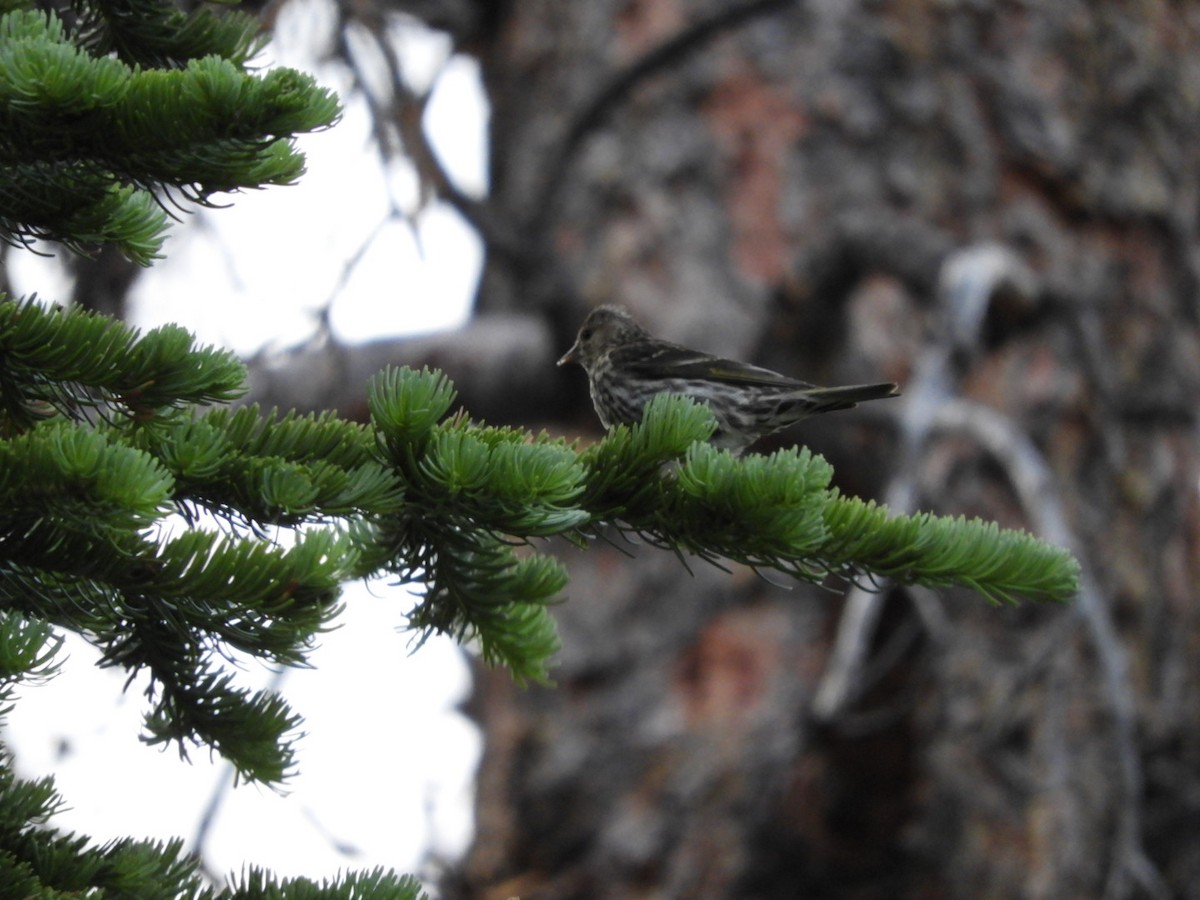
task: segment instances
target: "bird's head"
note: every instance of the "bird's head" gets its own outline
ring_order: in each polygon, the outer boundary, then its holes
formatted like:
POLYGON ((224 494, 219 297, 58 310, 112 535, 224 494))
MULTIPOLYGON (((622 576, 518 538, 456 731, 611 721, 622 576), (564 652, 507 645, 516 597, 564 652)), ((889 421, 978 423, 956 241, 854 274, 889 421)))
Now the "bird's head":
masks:
POLYGON ((591 311, 583 322, 574 345, 557 361, 559 366, 569 363, 576 363, 588 370, 608 353, 630 341, 648 337, 646 333, 628 313, 621 309, 610 306, 601 306, 591 311))

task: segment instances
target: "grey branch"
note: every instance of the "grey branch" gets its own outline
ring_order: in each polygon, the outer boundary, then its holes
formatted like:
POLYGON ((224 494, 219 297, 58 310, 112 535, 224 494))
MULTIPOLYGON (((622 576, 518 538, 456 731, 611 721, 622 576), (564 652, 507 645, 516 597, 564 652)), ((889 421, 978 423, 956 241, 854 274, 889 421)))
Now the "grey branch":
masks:
POLYGON ((412 337, 388 339, 350 346, 328 338, 281 355, 255 359, 248 362, 250 391, 244 401, 303 411, 335 410, 342 416, 360 421, 367 419, 367 381, 386 366, 437 367, 451 377, 459 391, 458 403, 474 417, 493 424, 514 423, 537 425, 552 419, 565 393, 566 377, 555 368, 556 349, 549 326, 542 317, 517 313, 475 315, 462 328, 412 337))

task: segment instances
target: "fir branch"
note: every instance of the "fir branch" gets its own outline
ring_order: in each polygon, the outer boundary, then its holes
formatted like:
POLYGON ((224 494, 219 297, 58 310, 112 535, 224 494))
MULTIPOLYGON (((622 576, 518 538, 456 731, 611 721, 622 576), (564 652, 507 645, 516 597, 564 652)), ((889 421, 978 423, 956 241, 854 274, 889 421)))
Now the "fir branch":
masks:
MULTIPOLYGON (((62 663, 54 658, 63 643, 62 637, 56 636, 48 623, 24 617, 8 611, 1 611, 0 616, 0 704, 4 703, 14 683, 37 684, 47 680, 56 674, 62 663)), ((0 705, 0 718, 7 714, 8 708, 0 705)))
MULTIPOLYGON (((119 504, 95 502, 112 494, 87 488, 90 480, 116 470, 119 484, 125 477, 111 452, 106 458, 80 452, 73 445, 62 469, 77 480, 63 479, 61 486, 7 481, 0 489, 11 505, 0 540, 6 554, 0 566, 0 606, 34 619, 61 625, 85 635, 103 651, 104 664, 149 671, 157 704, 147 721, 153 741, 203 742, 220 750, 245 778, 274 782, 287 775, 292 750, 281 740, 299 721, 274 699, 233 688, 230 679, 210 671, 210 656, 238 651, 286 664, 301 664, 313 638, 338 612, 339 585, 354 573, 356 555, 344 536, 329 530, 308 533, 287 549, 258 540, 229 538, 209 532, 191 531, 159 545, 132 529, 141 523, 119 504)), ((15 459, 42 434, 90 435, 85 429, 65 425, 39 429, 7 448, 15 459)), ((114 452, 137 455, 141 452, 117 445, 114 452)))
POLYGON ((350 872, 335 879, 318 882, 302 877, 286 879, 276 884, 273 878, 261 869, 251 866, 229 891, 219 896, 218 900, 254 900, 264 897, 280 898, 278 900, 318 900, 322 898, 350 900, 423 900, 427 896, 421 889, 419 880, 413 876, 400 876, 378 868, 368 871, 350 872))
POLYGON ((641 424, 612 429, 606 438, 583 455, 589 465, 589 488, 583 498, 593 516, 592 528, 607 524, 646 536, 656 545, 687 550, 711 561, 722 558, 760 568, 772 568, 803 580, 818 582, 832 574, 852 580, 891 577, 900 582, 937 587, 965 584, 994 602, 1022 596, 1037 600, 1067 601, 1078 591, 1078 566, 1067 550, 1049 545, 1024 532, 999 529, 995 524, 932 515, 892 516, 876 504, 842 498, 828 487, 832 473, 827 463, 804 449, 739 459, 699 442, 688 447, 678 468, 665 467, 687 436, 703 434, 696 419, 710 418, 705 410, 685 398, 663 396, 651 403, 641 424))
POLYGON ((163 545, 158 552, 153 594, 184 619, 199 624, 207 634, 219 638, 223 645, 278 663, 297 664, 303 662, 307 642, 337 615, 340 583, 354 568, 355 550, 334 531, 308 531, 288 550, 259 541, 226 539, 213 533, 191 530, 163 545), (221 613, 214 615, 214 603, 221 605, 221 613))
MULTIPOLYGON (((73 161, 20 163, 0 166, 0 241, 30 250, 38 240, 58 241, 72 251, 85 255, 96 246, 109 243, 136 264, 147 266, 159 257, 167 226, 167 217, 152 195, 128 185, 120 185, 94 166, 73 161)), ((4 156, 0 137, 0 159, 4 156)))
POLYGON ((660 476, 664 467, 675 462, 695 443, 707 440, 715 429, 715 422, 710 414, 698 404, 676 402, 665 396, 652 398, 648 405, 647 420, 655 422, 654 427, 647 427, 645 422, 632 426, 613 429, 605 438, 581 454, 586 473, 586 488, 579 502, 593 520, 605 521, 636 520, 650 530, 663 500, 661 490, 665 483, 660 476))
POLYGON ((834 495, 824 510, 830 538, 817 552, 829 570, 852 577, 859 572, 889 577, 902 584, 919 584, 929 587, 968 586, 992 602, 1016 602, 1016 598, 1061 602, 1073 598, 1079 591, 1079 564, 1068 551, 1040 540, 1026 532, 1000 528, 994 523, 960 517, 940 517, 927 513, 897 517, 878 504, 834 495))
POLYGON ((813 553, 826 538, 826 527, 821 514, 832 470, 824 459, 805 450, 781 450, 769 456, 753 456, 740 460, 705 443, 690 446, 677 478, 668 482, 656 531, 663 541, 699 555, 715 555, 756 568, 771 567, 797 574, 811 570, 809 564, 800 561, 798 570, 792 561, 813 553), (714 533, 713 523, 720 523, 720 530, 714 533))
POLYGON ((244 62, 258 40, 247 35, 247 20, 236 16, 228 21, 204 11, 188 15, 153 0, 118 0, 106 9, 128 29, 146 27, 162 35, 165 44, 147 49, 148 57, 131 62, 104 54, 121 42, 83 12, 81 31, 69 32, 54 14, 21 9, 0 15, 0 239, 25 247, 40 239, 54 239, 81 253, 98 244, 113 243, 138 264, 149 265, 161 248, 167 217, 154 204, 171 196, 206 205, 214 193, 292 183, 303 173, 304 161, 291 142, 293 134, 329 127, 340 115, 336 97, 305 74, 280 68, 259 76, 246 71, 244 62), (163 12, 133 26, 122 16, 143 8, 163 12), (146 67, 148 59, 163 68, 146 67))
POLYGON ((260 526, 326 522, 338 517, 379 515, 400 509, 403 503, 403 488, 392 471, 375 458, 373 437, 364 427, 341 420, 331 413, 312 415, 261 413, 256 405, 235 410, 215 409, 196 419, 181 421, 143 433, 143 446, 176 477, 175 500, 185 511, 199 505, 220 516, 260 526))
POLYGON ((0 495, 6 499, 5 527, 0 530, 12 544, 28 540, 28 533, 18 536, 11 532, 24 528, 45 527, 50 520, 92 536, 115 535, 148 527, 166 512, 173 485, 171 477, 150 455, 129 447, 100 432, 74 427, 68 423, 54 423, 0 443, 0 495))
MULTIPOLYGON (((413 541, 437 542, 438 550, 423 553, 424 565, 419 569, 409 570, 409 581, 421 584, 422 600, 409 614, 409 627, 425 635, 434 632, 451 635, 459 642, 477 641, 481 655, 488 664, 507 666, 518 681, 548 682, 548 661, 559 648, 556 630, 545 608, 566 584, 568 575, 560 562, 550 557, 534 554, 519 559, 512 548, 493 534, 456 535, 408 528, 406 536, 413 541)), ((411 542, 402 548, 407 555, 413 551, 411 542)))
POLYGON ((9 511, 1 538, 0 605, 32 620, 60 624, 87 635, 103 650, 105 664, 151 672, 148 741, 209 744, 228 757, 244 778, 272 781, 285 777, 292 763, 286 737, 299 722, 273 694, 252 695, 212 667, 212 654, 238 651, 285 664, 302 664, 312 639, 337 614, 338 585, 348 577, 379 572, 422 587, 424 594, 410 615, 411 628, 477 642, 486 662, 507 665, 518 679, 544 679, 558 640, 547 611, 567 582, 561 562, 522 546, 535 537, 581 535, 609 525, 644 535, 652 544, 717 562, 731 560, 812 580, 888 576, 909 583, 971 586, 990 599, 1067 599, 1078 574, 1070 555, 1026 535, 983 523, 931 516, 891 517, 879 506, 841 497, 829 488, 830 466, 806 450, 738 459, 705 443, 714 424, 707 410, 684 398, 657 398, 639 425, 619 428, 583 453, 544 434, 475 425, 460 414, 448 416, 454 387, 437 371, 385 370, 370 386, 371 428, 341 422, 334 417, 263 414, 257 408, 186 415, 179 398, 237 392, 236 373, 221 354, 194 348, 185 332, 170 329, 142 336, 102 320, 41 310, 26 303, 0 305, 0 375, 24 405, 61 394, 146 413, 94 424, 68 420, 33 422, 0 445, 0 495, 9 511), (169 540, 148 531, 173 506, 191 504, 261 524, 348 520, 348 528, 311 531, 288 550, 256 538, 189 531, 169 540))
POLYGON ((100 57, 114 51, 124 63, 145 68, 178 67, 190 60, 213 55, 241 65, 247 63, 267 42, 257 21, 248 14, 227 10, 218 13, 201 5, 186 12, 174 4, 163 0, 76 0, 74 4, 81 17, 76 39, 92 53, 100 57))
POLYGON ((0 48, 0 121, 5 127, 0 147, 12 163, 56 162, 91 163, 97 177, 106 170, 114 177, 148 187, 193 185, 203 195, 235 188, 288 183, 302 172, 302 160, 278 137, 328 127, 338 116, 337 100, 306 74, 279 68, 260 76, 249 75, 228 60, 212 56, 190 61, 182 70, 135 70, 112 58, 94 58, 66 41, 65 36, 34 14, 0 17, 0 27, 15 35, 0 48), (31 38, 31 22, 42 24, 45 34, 31 38))
POLYGON ((275 457, 297 463, 320 461, 346 468, 362 465, 373 460, 374 435, 365 427, 338 417, 335 413, 301 414, 291 411, 284 413, 274 409, 264 413, 256 403, 235 409, 217 408, 205 413, 199 423, 220 433, 233 452, 245 455, 275 457))
POLYGON ((164 326, 143 334, 115 320, 81 310, 49 309, 31 301, 11 302, 0 293, 0 413, 10 423, 8 429, 27 427, 45 417, 41 407, 47 405, 65 417, 77 417, 82 408, 98 409, 107 414, 120 414, 145 424, 190 404, 229 401, 244 392, 245 367, 229 352, 197 344, 191 334, 178 326, 164 326))
POLYGON ((252 694, 246 689, 235 687, 233 676, 201 670, 197 676, 185 682, 154 682, 162 688, 154 697, 154 707, 145 717, 146 734, 142 739, 149 745, 176 744, 185 758, 188 748, 198 743, 214 748, 235 767, 238 779, 276 785, 292 776, 295 770, 295 752, 287 738, 295 735, 302 721, 278 694, 262 691, 252 694))
POLYGON ((557 650, 557 638, 545 608, 567 581, 564 568, 554 559, 533 553, 519 558, 509 541, 573 530, 589 518, 573 504, 581 489, 582 469, 570 447, 543 434, 533 438, 521 431, 473 426, 461 415, 439 423, 454 399, 453 387, 442 373, 390 368, 371 381, 369 396, 372 423, 380 437, 379 447, 405 487, 406 508, 377 518, 369 538, 377 548, 367 555, 379 568, 404 582, 424 585, 424 598, 410 613, 410 626, 426 634, 436 631, 464 640, 477 640, 486 661, 508 665, 519 679, 546 680, 546 661, 557 650))
POLYGON ((461 414, 444 418, 454 400, 454 389, 442 373, 391 369, 375 379, 370 388, 372 419, 383 454, 405 487, 406 507, 377 519, 365 559, 406 581, 425 584, 424 599, 411 615, 412 627, 480 641, 486 657, 525 673, 542 674, 527 653, 553 650, 535 614, 565 582, 565 575, 535 554, 519 559, 507 542, 554 534, 593 532, 610 525, 641 536, 656 546, 694 554, 713 563, 729 560, 819 583, 831 575, 852 580, 893 579, 932 586, 967 585, 993 601, 1023 595, 1034 599, 1066 600, 1076 591, 1078 571, 1070 554, 1025 534, 982 523, 929 515, 893 517, 876 505, 842 498, 829 487, 832 471, 824 460, 803 449, 738 459, 705 443, 715 424, 706 409, 684 398, 662 396, 651 402, 641 424, 612 429, 604 440, 580 454, 545 437, 471 425, 461 414))

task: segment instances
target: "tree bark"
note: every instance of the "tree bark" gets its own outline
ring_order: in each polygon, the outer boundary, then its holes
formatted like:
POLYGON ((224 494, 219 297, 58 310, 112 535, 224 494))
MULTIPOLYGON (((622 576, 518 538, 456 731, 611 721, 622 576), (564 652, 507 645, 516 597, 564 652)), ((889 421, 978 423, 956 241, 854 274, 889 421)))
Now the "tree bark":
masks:
MULTIPOLYGON (((1197 579, 1200 551, 1196 437, 1200 94, 1200 28, 1193 10, 1166 4, 747 4, 645 0, 568 4, 515 0, 468 44, 480 57, 492 105, 492 194, 477 216, 493 243, 479 309, 539 315, 562 349, 590 304, 620 301, 661 336, 828 383, 887 378, 903 383, 906 401, 806 422, 793 436, 828 455, 845 490, 912 508, 981 516, 1070 544, 1084 565, 1084 593, 1070 608, 990 608, 972 593, 883 589, 882 600, 770 583, 620 544, 563 550, 572 572, 568 601, 557 610, 564 643, 555 688, 515 689, 504 672, 481 672, 473 708, 486 735, 475 848, 443 885, 448 897, 1189 897, 1200 876, 1200 748, 1197 579)), ((581 375, 545 373, 563 408, 562 428, 595 430, 581 375)))
POLYGON ((553 369, 589 305, 620 301, 661 336, 825 383, 895 379, 907 398, 809 421, 789 436, 828 456, 846 493, 884 498, 897 507, 980 516, 1070 545, 1084 566, 1084 591, 1071 607, 990 608, 968 591, 847 593, 776 584, 614 541, 564 553, 573 579, 558 616, 564 643, 554 688, 516 689, 505 672, 480 671, 472 708, 485 733, 474 848, 441 885, 447 898, 1191 897, 1200 881, 1200 604, 1200 451, 1197 447, 1200 254, 1200 20, 1190 4, 937 2, 883 4, 705 0, 397 2, 387 9, 427 18, 480 60, 491 103, 491 196, 470 202, 419 152, 427 182, 480 228, 490 252, 475 319, 458 333, 349 350, 325 344, 292 359, 251 361, 255 400, 363 417, 364 380, 388 362, 441 366, 456 382, 464 406, 479 418, 598 434, 580 372, 553 369))

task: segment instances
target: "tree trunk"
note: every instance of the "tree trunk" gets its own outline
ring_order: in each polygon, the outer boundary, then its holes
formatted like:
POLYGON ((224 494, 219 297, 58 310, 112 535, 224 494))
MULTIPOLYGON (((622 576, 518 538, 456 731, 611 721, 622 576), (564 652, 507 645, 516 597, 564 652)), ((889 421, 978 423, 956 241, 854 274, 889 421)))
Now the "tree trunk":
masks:
MULTIPOLYGON (((490 251, 476 319, 458 334, 313 355, 254 373, 257 400, 362 415, 362 381, 386 362, 441 365, 455 380, 466 408, 481 418, 599 434, 580 372, 553 369, 589 305, 620 301, 661 336, 825 383, 895 379, 907 397, 809 421, 788 436, 828 456, 846 493, 883 498, 898 508, 982 516, 1068 544, 1084 564, 1084 591, 1071 607, 990 608, 969 591, 845 593, 770 583, 738 568, 731 573, 614 539, 581 552, 565 547, 573 581, 558 614, 564 644, 555 688, 516 689, 506 673, 481 671, 473 709, 486 735, 473 851, 442 885, 448 898, 1200 897, 1200 646, 1197 397, 1200 375, 1196 298, 1200 284, 1200 19, 1192 5, 1161 3, 814 3, 778 0, 398 1, 387 8, 426 18, 480 59, 492 105, 492 196, 475 205, 427 170, 430 183, 480 227, 490 251)), ((126 283, 114 269, 101 292, 106 310, 126 283)), ((383 22, 364 4, 343 13, 383 22)))
MULTIPOLYGON (((475 848, 443 887, 456 898, 1133 897, 1195 896, 1200 870, 1200 677, 1193 659, 1200 642, 1196 424, 1200 139, 1200 23, 1191 7, 1166 4, 858 4, 512 0, 463 44, 480 55, 492 106, 492 195, 478 217, 492 244, 480 310, 538 314, 565 350, 588 305, 620 301, 659 335, 826 383, 895 379, 908 397, 810 421, 788 436, 828 455, 846 492, 889 499, 896 507, 980 516, 1069 543, 1083 562, 1085 591, 1073 606, 992 608, 969 592, 883 589, 881 599, 770 583, 740 569, 729 573, 620 541, 564 551, 573 579, 558 616, 564 642, 554 688, 515 689, 505 672, 481 672, 474 708, 486 736, 475 848)), ((596 432, 581 373, 547 370, 542 409, 570 408, 567 430, 596 432)))

